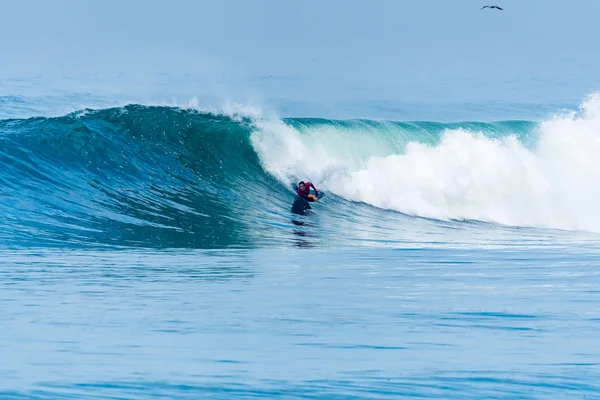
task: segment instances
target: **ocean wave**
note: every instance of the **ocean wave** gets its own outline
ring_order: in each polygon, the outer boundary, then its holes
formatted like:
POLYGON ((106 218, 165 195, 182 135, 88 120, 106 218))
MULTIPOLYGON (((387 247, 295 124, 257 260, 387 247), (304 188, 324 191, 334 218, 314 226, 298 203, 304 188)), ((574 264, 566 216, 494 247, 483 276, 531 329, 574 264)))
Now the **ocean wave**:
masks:
POLYGON ((309 118, 262 118, 258 112, 236 107, 222 113, 172 107, 135 105, 97 110, 83 110, 56 118, 7 119, 0 122, 0 201, 2 230, 0 244, 4 246, 133 246, 211 248, 280 245, 293 241, 306 245, 343 238, 350 242, 385 242, 390 238, 426 242, 444 236, 445 222, 468 221, 470 230, 473 222, 600 232, 600 216, 593 207, 600 193, 594 184, 600 178, 595 156, 600 150, 600 100, 593 96, 583 104, 581 113, 559 116, 542 123, 519 121, 446 123, 351 120, 344 121, 309 118), (290 214, 290 206, 294 199, 293 186, 299 180, 310 180, 329 194, 315 218, 306 220, 290 214), (429 221, 425 228, 414 216, 429 221), (317 224, 313 232, 300 229, 317 224))
POLYGON ((172 108, 133 105, 121 108, 80 112, 57 118, 33 118, 22 120, 5 120, 0 123, 0 161, 4 167, 0 176, 1 204, 3 212, 4 237, 20 243, 48 243, 138 245, 206 248, 243 245, 253 242, 256 236, 246 225, 245 211, 265 205, 275 197, 257 196, 260 186, 274 187, 279 184, 263 172, 256 154, 249 145, 250 120, 172 108))

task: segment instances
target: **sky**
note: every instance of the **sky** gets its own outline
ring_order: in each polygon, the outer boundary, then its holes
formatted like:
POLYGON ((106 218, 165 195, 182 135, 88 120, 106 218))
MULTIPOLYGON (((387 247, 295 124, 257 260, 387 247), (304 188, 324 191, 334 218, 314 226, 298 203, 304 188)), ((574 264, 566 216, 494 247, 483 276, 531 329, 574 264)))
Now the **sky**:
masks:
POLYGON ((0 95, 18 95, 19 87, 13 82, 38 80, 50 90, 117 91, 135 90, 186 96, 216 94, 233 97, 242 95, 302 102, 312 101, 324 104, 340 101, 419 102, 499 102, 561 104, 577 102, 600 87, 598 39, 600 35, 600 1, 580 0, 575 4, 561 0, 506 0, 495 2, 505 10, 480 10, 486 1, 451 0, 252 0, 103 1, 73 0, 0 0, 0 95))

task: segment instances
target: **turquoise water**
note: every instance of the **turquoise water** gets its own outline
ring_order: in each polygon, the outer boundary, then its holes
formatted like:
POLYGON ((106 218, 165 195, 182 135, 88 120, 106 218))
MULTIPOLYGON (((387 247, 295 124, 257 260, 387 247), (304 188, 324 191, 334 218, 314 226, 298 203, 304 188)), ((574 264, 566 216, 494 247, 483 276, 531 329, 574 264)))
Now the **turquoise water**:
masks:
POLYGON ((34 96, 24 90, 0 98, 0 212, 1 332, 0 397, 9 399, 284 398, 532 398, 598 398, 600 353, 597 346, 600 243, 599 189, 600 101, 593 96, 567 111, 553 103, 524 106, 509 101, 479 106, 420 104, 358 102, 338 113, 314 112, 318 104, 283 102, 281 116, 249 106, 207 107, 198 103, 170 105, 163 102, 76 93, 34 96), (291 213, 296 181, 310 180, 327 194, 305 216, 291 213))

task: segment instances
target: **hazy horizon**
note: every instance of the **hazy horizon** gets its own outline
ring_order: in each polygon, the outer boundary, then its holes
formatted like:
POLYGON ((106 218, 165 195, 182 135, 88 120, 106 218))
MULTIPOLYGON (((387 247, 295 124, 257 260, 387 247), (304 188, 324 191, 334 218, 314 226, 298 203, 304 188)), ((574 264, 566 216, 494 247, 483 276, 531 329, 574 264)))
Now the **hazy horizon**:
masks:
POLYGON ((274 107, 285 104, 293 109, 294 102, 335 108, 336 104, 368 101, 394 104, 431 103, 435 104, 480 103, 546 104, 556 107, 578 103, 588 94, 598 89, 600 81, 595 66, 600 63, 600 56, 589 43, 600 31, 594 19, 600 3, 586 0, 573 7, 558 1, 501 1, 504 11, 480 9, 486 2, 465 1, 391 2, 305 1, 296 3, 271 0, 202 2, 183 0, 176 3, 131 1, 125 3, 109 0, 97 3, 63 0, 50 3, 39 0, 28 0, 20 2, 0 1, 7 17, 0 27, 0 36, 10 39, 0 42, 0 49, 6 60, 0 67, 0 95, 75 93, 163 96, 262 102, 274 107))

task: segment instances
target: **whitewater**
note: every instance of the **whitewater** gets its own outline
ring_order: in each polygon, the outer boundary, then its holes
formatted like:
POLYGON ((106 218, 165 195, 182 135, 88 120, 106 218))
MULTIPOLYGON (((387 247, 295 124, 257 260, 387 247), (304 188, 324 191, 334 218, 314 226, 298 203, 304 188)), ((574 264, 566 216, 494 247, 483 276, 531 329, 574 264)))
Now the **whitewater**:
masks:
POLYGON ((521 121, 507 121, 496 123, 441 124, 437 123, 398 123, 366 121, 346 122, 324 121, 291 121, 287 123, 258 123, 259 128, 253 135, 253 143, 266 170, 283 182, 309 177, 328 190, 350 201, 359 202, 420 217, 448 220, 477 220, 507 225, 600 232, 600 214, 597 210, 600 189, 596 183, 600 180, 600 165, 595 161, 600 150, 600 96, 593 95, 583 103, 580 111, 556 116, 540 123, 521 121))

